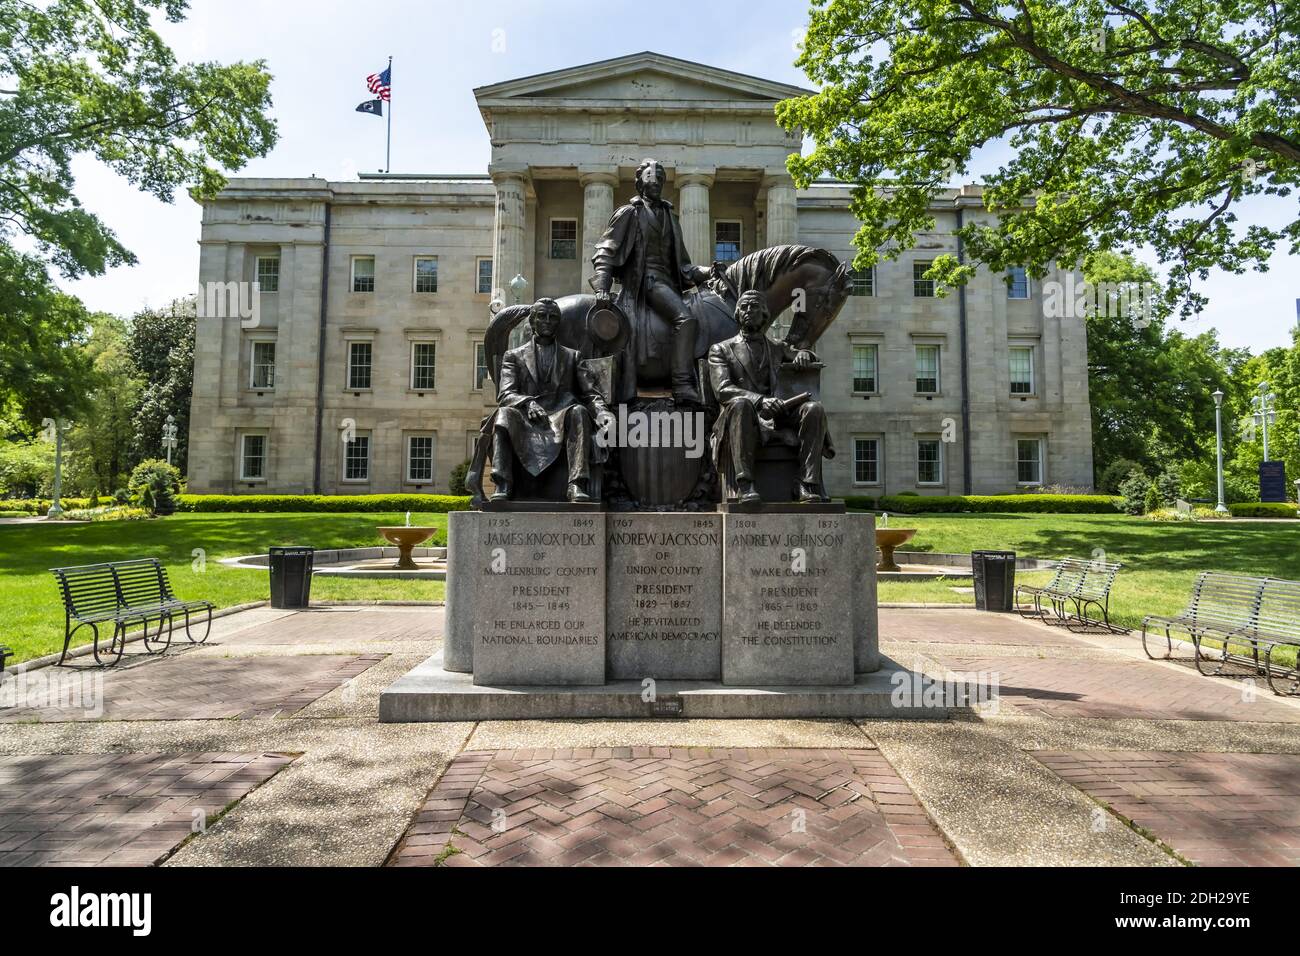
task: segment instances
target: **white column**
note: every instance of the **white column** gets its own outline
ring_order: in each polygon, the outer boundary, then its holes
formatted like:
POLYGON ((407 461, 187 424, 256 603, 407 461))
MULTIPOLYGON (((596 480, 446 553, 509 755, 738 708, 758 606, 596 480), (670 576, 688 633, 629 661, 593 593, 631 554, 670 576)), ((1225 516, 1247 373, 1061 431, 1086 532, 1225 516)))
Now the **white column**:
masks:
POLYGON ((618 183, 617 167, 593 168, 579 167, 579 181, 583 189, 584 204, 583 209, 582 244, 580 250, 582 272, 579 292, 590 292, 589 281, 595 272, 591 260, 595 245, 602 234, 613 212, 614 204, 614 191, 618 183))
POLYGON ((798 230, 795 189, 792 180, 787 173, 768 173, 763 179, 763 188, 766 198, 766 222, 765 246, 771 246, 794 244, 798 242, 798 230))
POLYGON ((495 185, 497 194, 493 275, 494 298, 499 297, 506 305, 513 304, 509 292, 509 284, 516 275, 522 274, 525 268, 525 250, 527 182, 527 172, 522 170, 492 170, 491 174, 495 185))
POLYGON ((678 169, 676 178, 679 194, 679 216, 682 228, 684 243, 692 263, 707 266, 713 261, 713 242, 710 203, 710 191, 714 178, 712 170, 689 169, 685 170, 678 169))

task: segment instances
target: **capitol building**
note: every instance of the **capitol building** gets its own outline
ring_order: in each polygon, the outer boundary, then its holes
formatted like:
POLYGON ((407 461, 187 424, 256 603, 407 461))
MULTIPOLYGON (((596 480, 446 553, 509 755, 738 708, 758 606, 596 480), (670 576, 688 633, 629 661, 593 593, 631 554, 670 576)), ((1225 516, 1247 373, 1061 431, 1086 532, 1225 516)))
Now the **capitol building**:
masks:
MULTIPOLYGON (((253 318, 205 315, 198 321, 189 445, 189 490, 194 493, 447 493, 451 471, 470 456, 481 420, 496 405, 482 345, 492 302, 589 292, 590 252, 615 207, 634 195, 633 172, 645 156, 661 161, 692 261, 732 260, 766 246, 797 243, 824 248, 850 261, 855 230, 848 186, 827 182, 796 190, 784 166, 802 138, 777 126, 773 107, 808 90, 648 52, 483 86, 473 91, 492 146, 488 170, 471 174, 363 174, 355 183, 306 178, 233 178, 216 198, 203 204, 199 284, 259 283, 253 318)), ((852 296, 814 349, 823 363, 821 395, 838 455, 825 463, 826 490, 833 495, 1008 493, 1048 484, 1092 486, 1092 459, 1085 319, 1045 316, 1042 284, 1068 278, 1063 269, 1038 280, 980 270, 964 290, 940 298, 922 274, 936 255, 958 252, 954 229, 986 217, 979 187, 963 186, 934 196, 935 229, 900 257, 854 276, 852 296)))

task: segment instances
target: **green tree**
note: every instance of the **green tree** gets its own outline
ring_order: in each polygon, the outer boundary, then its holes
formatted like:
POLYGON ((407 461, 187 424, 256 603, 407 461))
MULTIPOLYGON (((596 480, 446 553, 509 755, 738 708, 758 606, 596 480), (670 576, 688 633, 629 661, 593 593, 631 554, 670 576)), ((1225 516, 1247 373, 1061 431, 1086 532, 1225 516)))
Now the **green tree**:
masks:
POLYGON ((1280 240, 1300 251, 1300 217, 1276 229, 1257 224, 1237 229, 1233 207, 1247 195, 1289 196, 1300 172, 1300 5, 1272 0, 1128 0, 1017 0, 817 0, 798 63, 821 90, 778 105, 778 118, 789 129, 802 128, 815 142, 810 155, 790 158, 789 168, 800 185, 826 173, 856 185, 851 207, 863 224, 855 238, 858 268, 911 248, 916 234, 934 228, 929 199, 984 148, 1003 147, 1010 156, 985 183, 985 202, 1001 216, 995 221, 968 221, 961 232, 968 261, 941 255, 929 273, 945 285, 965 281, 978 263, 998 272, 1017 264, 1040 276, 1052 262, 1078 263, 1092 253, 1149 246, 1168 267, 1167 307, 1180 305, 1184 316, 1204 303, 1190 285, 1214 266, 1234 272, 1261 268, 1280 240))
POLYGON ((195 298, 191 296, 175 300, 161 309, 141 309, 131 320, 128 347, 130 357, 142 386, 135 422, 133 449, 136 460, 157 456, 161 451, 162 431, 168 414, 176 419, 178 444, 171 459, 184 474, 187 459, 189 415, 192 391, 196 312, 195 298))
POLYGON ((105 222, 83 208, 76 195, 71 163, 79 156, 91 156, 150 195, 171 202, 176 188, 188 188, 197 199, 213 196, 224 183, 222 170, 238 170, 252 157, 266 155, 276 140, 275 123, 268 117, 270 77, 263 62, 181 64, 149 24, 156 10, 174 23, 185 17, 185 0, 51 0, 40 5, 23 0, 0 0, 0 320, 0 358, 19 375, 0 378, 0 409, 17 410, 30 422, 76 405, 78 369, 67 367, 71 345, 84 336, 87 317, 53 289, 46 262, 67 278, 101 274, 112 266, 136 261, 105 222), (16 249, 11 242, 19 233, 36 254, 16 249), (53 316, 43 305, 55 304, 53 316))
POLYGON ((122 320, 110 315, 98 314, 92 317, 92 335, 84 348, 91 368, 88 378, 85 407, 69 429, 69 455, 65 488, 72 494, 111 493, 124 482, 136 461, 131 454, 142 385, 127 349, 127 328, 122 320))

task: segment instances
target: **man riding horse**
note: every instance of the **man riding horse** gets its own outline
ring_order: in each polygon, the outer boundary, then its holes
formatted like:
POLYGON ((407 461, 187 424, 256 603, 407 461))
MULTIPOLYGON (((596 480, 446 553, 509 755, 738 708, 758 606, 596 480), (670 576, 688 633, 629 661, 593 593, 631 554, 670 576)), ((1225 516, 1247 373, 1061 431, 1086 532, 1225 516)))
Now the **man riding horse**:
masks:
POLYGON ((672 329, 670 362, 672 395, 676 404, 700 404, 695 375, 696 342, 699 324, 683 298, 688 287, 701 286, 720 270, 716 263, 712 270, 691 263, 683 241, 680 223, 669 202, 661 198, 665 177, 664 167, 654 159, 645 159, 636 171, 636 196, 615 211, 595 247, 592 262, 596 271, 590 283, 595 291, 597 308, 607 308, 613 300, 611 289, 616 277, 622 285, 617 304, 634 326, 633 345, 638 366, 644 358, 658 355, 659 344, 651 333, 649 315, 656 316, 672 329))

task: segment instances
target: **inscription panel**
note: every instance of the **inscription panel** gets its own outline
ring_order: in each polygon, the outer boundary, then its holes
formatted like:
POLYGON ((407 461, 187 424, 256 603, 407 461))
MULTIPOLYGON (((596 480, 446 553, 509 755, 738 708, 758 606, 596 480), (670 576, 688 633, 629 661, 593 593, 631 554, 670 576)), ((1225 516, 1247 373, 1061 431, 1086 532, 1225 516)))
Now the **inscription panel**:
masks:
POLYGON ((717 680, 720 675, 720 655, 722 552, 722 515, 715 514, 661 513, 610 514, 606 519, 608 593, 606 641, 609 679, 686 679, 717 680))
POLYGON ((500 685, 603 684, 605 680, 605 514, 523 513, 484 514, 477 524, 473 659, 474 683, 500 685))
POLYGON ((857 537, 847 514, 740 514, 726 513, 724 519, 722 682, 728 685, 852 684, 854 680, 855 617, 862 604, 857 578, 861 563, 853 553, 857 537))

